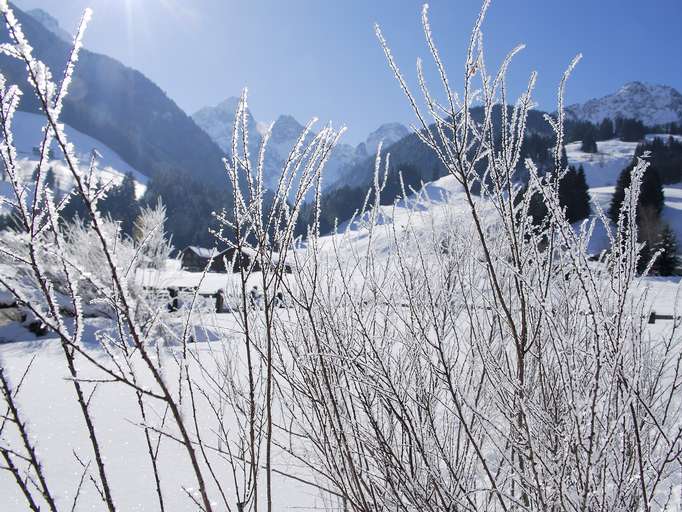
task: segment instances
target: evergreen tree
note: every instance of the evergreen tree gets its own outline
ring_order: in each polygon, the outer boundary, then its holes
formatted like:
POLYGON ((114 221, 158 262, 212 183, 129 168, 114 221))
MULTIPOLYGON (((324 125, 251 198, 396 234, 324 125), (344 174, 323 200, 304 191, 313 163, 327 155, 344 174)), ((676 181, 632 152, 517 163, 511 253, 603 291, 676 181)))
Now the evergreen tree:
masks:
POLYGON ((635 156, 641 156, 648 151, 649 155, 648 160, 651 166, 656 168, 663 184, 674 184, 682 181, 682 142, 677 141, 671 137, 656 137, 651 140, 638 145, 636 149, 635 156))
MULTIPOLYGON (((55 183, 55 176, 53 170, 50 168, 46 171, 43 178, 45 185, 52 189, 55 183)), ((38 177, 38 167, 36 167, 32 174, 32 181, 35 182, 38 177)))
POLYGON ((645 172, 642 178, 638 207, 651 207, 658 217, 660 216, 664 205, 664 194, 661 180, 657 169, 650 165, 645 172))
POLYGON ((581 151, 587 153, 597 153, 598 149, 595 134, 593 130, 589 130, 584 134, 581 146, 581 151))
MULTIPOLYGON (((649 166, 644 173, 640 187, 640 194, 638 202, 638 211, 643 207, 651 208, 657 217, 662 211, 664 203, 664 197, 662 185, 659 174, 654 167, 649 166)), ((618 179, 608 212, 611 220, 616 224, 625 195, 625 189, 630 187, 631 179, 631 173, 635 163, 633 162, 622 171, 618 179)))
POLYGON ((654 265, 653 271, 657 274, 663 276, 675 275, 679 262, 676 236, 668 224, 665 224, 659 237, 656 249, 661 251, 654 265))
POLYGON ((107 196, 99 203, 99 208, 102 213, 108 215, 113 219, 121 222, 121 228, 122 232, 128 235, 133 235, 133 230, 134 222, 139 210, 139 206, 136 200, 135 191, 135 182, 131 173, 127 173, 124 177, 120 185, 111 187, 108 192, 107 196))
POLYGON ((0 232, 11 230, 13 231, 20 229, 19 227, 21 224, 17 216, 12 214, 2 214, 0 217, 0 232))
MULTIPOLYGON (((654 249, 661 243, 662 235, 665 229, 662 225, 660 217, 663 208, 664 198, 661 180, 655 167, 649 166, 642 177, 640 188, 640 194, 635 213, 638 230, 638 242, 645 243, 640 252, 640 257, 637 270, 642 273, 650 260, 654 249)), ((631 186, 631 172, 635 165, 634 162, 624 169, 619 177, 609 210, 609 216, 613 222, 617 223, 625 194, 625 189, 631 186)), ((676 254, 676 247, 672 247, 671 233, 666 238, 667 253, 666 258, 675 258, 670 254, 676 254)), ((654 263, 653 272, 662 273, 657 268, 658 263, 654 263)), ((669 260, 664 260, 664 265, 670 266, 669 260)), ((668 273, 668 267, 664 270, 668 273)))
POLYGON ((208 229, 215 229, 219 226, 211 212, 218 211, 225 206, 225 197, 221 188, 200 182, 195 177, 177 169, 169 169, 154 176, 149 180, 143 201, 144 205, 153 207, 161 197, 163 204, 168 206, 167 214, 168 218, 168 231, 173 234, 174 245, 179 248, 183 248, 188 245, 208 246, 216 241, 208 229))
MULTIPOLYGON (((541 226, 545 221, 548 214, 548 210, 543 198, 542 195, 536 192, 530 198, 528 208, 528 216, 531 217, 532 224, 536 226, 541 226)), ((514 197, 514 206, 518 205, 525 200, 530 191, 526 186, 514 197)), ((518 220, 521 220, 519 215, 518 220)))
POLYGON ((566 130, 567 132, 566 141, 569 142, 582 141, 588 133, 592 133, 596 138, 598 131, 598 126, 588 121, 574 121, 567 124, 566 130))
POLYGON ((559 197, 560 205, 565 208, 566 217, 569 222, 573 223, 589 217, 590 211, 590 199, 583 167, 576 169, 572 165, 559 184, 559 197))
POLYGON ((609 118, 605 118, 600 124, 598 130, 597 140, 602 141, 612 139, 614 136, 614 126, 612 120, 609 118))
POLYGON ((619 175, 611 201, 608 212, 609 217, 614 224, 617 224, 621 209, 625 196, 625 189, 630 188, 631 178, 631 174, 632 166, 627 166, 619 175))
POLYGON ((637 142, 643 139, 646 131, 645 127, 641 121, 634 119, 628 119, 618 118, 616 121, 616 136, 620 138, 622 141, 629 142, 637 142))
POLYGON ((565 147, 566 146, 562 147, 562 152, 560 162, 560 171, 562 171, 568 167, 569 165, 568 159, 565 147))
POLYGON ((44 182, 46 187, 54 191, 56 182, 55 175, 52 169, 48 169, 45 175, 45 182, 44 182))
POLYGON ((548 209, 541 194, 535 192, 530 199, 529 210, 528 212, 532 219, 533 224, 536 226, 540 226, 545 222, 548 215, 548 209))

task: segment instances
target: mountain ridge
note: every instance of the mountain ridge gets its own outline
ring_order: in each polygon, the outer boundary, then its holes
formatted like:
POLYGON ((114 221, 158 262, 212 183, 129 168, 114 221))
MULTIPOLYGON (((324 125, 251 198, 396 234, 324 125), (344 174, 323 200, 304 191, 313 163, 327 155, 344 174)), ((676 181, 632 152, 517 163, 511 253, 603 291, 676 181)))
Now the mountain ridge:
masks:
MULTIPOLYGON (((333 188, 343 180, 346 172, 362 160, 376 153, 376 149, 380 140, 384 140, 384 148, 409 135, 409 129, 397 122, 390 122, 381 125, 356 146, 341 142, 334 149, 325 169, 324 188, 333 188)), ((270 142, 266 151, 264 178, 267 186, 272 187, 276 186, 282 165, 304 128, 303 124, 289 114, 280 114, 273 123, 270 142)), ((193 120, 226 152, 230 152, 232 132, 239 98, 229 97, 213 106, 207 106, 200 109, 192 115, 193 120)), ((249 136, 249 151, 253 157, 257 153, 265 129, 269 124, 256 120, 249 109, 247 109, 249 136)))
POLYGON ((55 18, 46 11, 40 8, 36 8, 25 11, 26 13, 37 21, 48 30, 59 37, 63 41, 70 44, 73 38, 71 34, 61 27, 57 19, 55 18))
POLYGON ((607 117, 613 120, 619 117, 636 119, 648 126, 652 126, 676 122, 682 122, 682 94, 671 86, 656 84, 652 84, 640 81, 632 81, 625 84, 617 91, 599 98, 594 98, 582 103, 573 104, 565 108, 568 119, 573 120, 588 121, 597 124, 607 117))
MULTIPOLYGON (((161 88, 138 71, 110 57, 92 52, 84 48, 80 52, 69 94, 65 99, 62 120, 77 130, 101 141, 117 153, 130 165, 152 178, 159 173, 176 171, 206 183, 225 183, 222 161, 223 152, 161 88)), ((34 55, 48 65, 55 77, 60 77, 72 46, 29 14, 12 5, 15 14, 33 48, 34 55)), ((23 62, 3 55, 0 59, 0 67, 8 82, 16 84, 25 92, 30 91, 23 62)), ((19 110, 40 114, 40 105, 34 94, 24 94, 19 105, 19 110)), ((0 43, 10 42, 4 30, 0 36, 0 43)))

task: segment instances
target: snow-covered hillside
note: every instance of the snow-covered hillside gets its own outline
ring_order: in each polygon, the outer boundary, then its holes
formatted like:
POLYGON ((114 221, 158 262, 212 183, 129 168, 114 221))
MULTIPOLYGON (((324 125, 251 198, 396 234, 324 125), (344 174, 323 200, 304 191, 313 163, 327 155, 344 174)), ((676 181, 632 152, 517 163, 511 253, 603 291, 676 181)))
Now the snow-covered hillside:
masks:
MULTIPOLYGON (((14 343, 0 344, 0 354, 10 379, 16 383, 32 360, 32 369, 19 396, 23 414, 32 419, 30 429, 39 454, 45 462, 44 471, 56 490, 55 498, 60 506, 67 506, 73 499, 82 469, 74 454, 82 458, 89 454, 88 433, 81 418, 58 339, 51 335, 39 340, 15 322, 0 328, 0 339, 11 335, 14 343)), ((98 433, 109 477, 116 492, 114 500, 121 511, 146 511, 156 507, 156 495, 135 394, 123 385, 104 382, 94 392, 90 410, 98 425, 98 433)), ((395 261, 394 237, 423 236, 425 240, 434 233, 432 228, 447 230, 452 223, 467 224, 466 205, 462 188, 451 175, 426 185, 422 192, 396 205, 381 207, 380 226, 370 238, 368 228, 360 221, 346 234, 323 237, 320 241, 321 257, 335 258, 342 236, 345 249, 362 255, 370 243, 375 244, 377 256, 386 262, 395 261)), ((235 372, 244 372, 245 358, 239 336, 239 318, 232 314, 211 314, 199 307, 194 319, 203 326, 194 330, 198 343, 189 345, 188 373, 210 386, 222 382, 215 376, 223 376, 225 360, 235 372)), ((304 461, 296 460, 275 444, 273 451, 273 482, 274 510, 341 510, 340 503, 314 486, 321 483, 304 461)), ((162 438, 159 463, 168 511, 188 510, 189 495, 197 499, 196 485, 187 466, 187 453, 173 438, 162 438)), ((163 276, 159 286, 202 286, 202 291, 213 292, 217 286, 230 287, 230 281, 238 281, 239 275, 189 273, 170 269, 163 276)), ((95 340, 95 333, 111 332, 116 327, 112 321, 88 318, 83 341, 86 353, 96 361, 106 364, 108 359, 95 340)), ((196 399, 196 423, 207 440, 214 434, 214 416, 201 395, 182 401, 182 415, 192 418, 192 404, 196 399)), ((649 284, 654 308, 668 312, 679 288, 676 280, 650 279, 649 284)), ((24 499, 8 472, 0 474, 0 493, 6 511, 24 511, 24 499)), ((180 357, 181 347, 167 347, 161 355, 166 379, 173 387, 179 381, 174 358, 180 357)), ((96 491, 88 483, 80 499, 80 510, 100 510, 102 503, 96 491)), ((88 391, 95 386, 86 379, 96 382, 106 378, 91 366, 83 364, 81 376, 88 391)), ((226 435, 233 436, 240 428, 228 406, 220 424, 226 435)), ((153 381, 136 358, 139 386, 153 386, 153 381)), ((163 406, 149 408, 150 424, 160 423, 164 415, 163 406)), ((647 328, 649 333, 661 336, 669 324, 660 322, 647 328)), ((221 482, 230 499, 234 494, 233 480, 228 477, 221 482)), ((288 435, 282 435, 282 447, 297 440, 288 435)), ((222 462, 217 454, 210 452, 206 455, 215 464, 222 462)), ((260 486, 259 499, 264 501, 264 486, 260 486)), ((218 496, 218 491, 209 483, 210 492, 218 496)), ((486 204, 480 204, 482 213, 486 204)))
POLYGON ((597 124, 607 117, 613 120, 619 117, 637 119, 649 126, 674 122, 680 122, 682 118, 682 95, 674 88, 663 85, 656 85, 636 81, 625 84, 618 92, 597 99, 593 99, 581 104, 575 104, 566 108, 567 119, 584 120, 597 124))
MULTIPOLYGON (((140 198, 146 189, 147 177, 143 174, 129 165, 115 152, 97 140, 66 125, 65 129, 70 141, 74 146, 80 160, 81 168, 84 174, 87 170, 92 151, 96 150, 99 155, 97 159, 98 163, 94 174, 96 179, 104 183, 119 184, 127 173, 131 173, 136 181, 136 194, 140 198)), ((13 121, 14 133, 14 141, 17 151, 19 160, 18 164, 22 179, 27 183, 31 181, 33 172, 37 164, 38 150, 41 140, 41 133, 44 123, 44 118, 37 114, 20 111, 16 113, 13 121)), ((57 145, 53 141, 52 150, 52 158, 49 165, 55 176, 55 186, 62 192, 66 192, 72 189, 73 181, 70 172, 62 160, 63 156, 57 145)), ((0 196, 8 197, 11 193, 10 184, 0 179, 0 196)), ((0 213, 7 212, 0 207, 0 213)))
POLYGON ((631 162, 638 143, 625 142, 616 139, 598 142, 598 153, 584 153, 580 151, 581 141, 565 145, 569 164, 577 166, 582 165, 584 170, 587 183, 590 188, 597 187, 614 186, 622 170, 631 162))
MULTIPOLYGON (((586 181, 590 189, 590 194, 606 213, 608 210, 615 188, 616 183, 622 170, 631 163, 638 143, 625 142, 616 139, 598 142, 598 153, 584 153, 580 151, 581 141, 576 142, 566 145, 567 156, 570 164, 576 166, 582 166, 585 172, 586 181)), ((664 221, 668 222, 679 240, 682 240, 682 185, 668 185, 663 188, 665 201, 662 217, 664 221)), ((598 226, 589 249, 595 253, 608 248, 608 239, 602 225, 598 226)), ((660 138, 667 139, 670 135, 664 134, 647 134, 646 139, 660 138)))

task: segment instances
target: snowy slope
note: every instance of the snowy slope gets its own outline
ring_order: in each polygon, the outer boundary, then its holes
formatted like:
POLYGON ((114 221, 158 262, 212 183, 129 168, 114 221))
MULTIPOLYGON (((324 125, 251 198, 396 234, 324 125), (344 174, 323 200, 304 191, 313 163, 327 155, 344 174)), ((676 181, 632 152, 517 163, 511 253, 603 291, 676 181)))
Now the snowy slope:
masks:
MULTIPOLYGON (((581 141, 570 143, 566 147, 569 164, 583 167, 592 198, 607 212, 618 177, 623 169, 632 161, 637 144, 615 140, 598 142, 598 153, 594 154, 580 152, 581 141)), ((426 184, 422 192, 430 198, 427 217, 443 220, 445 213, 463 209, 465 202, 461 186, 450 176, 446 176, 436 181, 426 184)), ((423 202, 414 197, 399 202, 397 208, 390 206, 382 206, 375 221, 381 225, 404 224, 403 219, 409 216, 421 215, 423 202), (405 209, 406 204, 411 207, 405 209)), ((682 240, 682 185, 664 186, 665 204, 662 218, 671 225, 679 240, 682 240)), ((589 250, 595 254, 608 248, 608 238, 602 225, 598 222, 589 250)), ((369 219, 366 214, 363 218, 341 224, 340 231, 350 229, 359 240, 363 238, 363 232, 369 219)), ((669 135, 649 134, 645 138, 664 137, 669 135)))
MULTIPOLYGON (((598 153, 594 154, 580 152, 581 141, 566 145, 567 156, 570 164, 577 166, 582 165, 584 170, 587 183, 590 188, 590 194, 593 200, 598 203, 605 212, 608 210, 618 177, 623 169, 631 163, 638 143, 623 142, 616 139, 598 142, 598 153)), ((668 222, 679 240, 682 240, 682 185, 670 185, 663 188, 665 201, 662 217, 664 221, 668 222)), ((608 248, 608 239, 602 226, 598 226, 589 250, 597 252, 608 248)), ((670 135, 664 134, 647 134, 645 139, 662 138, 667 139, 670 135)))
POLYGON ((598 142, 598 153, 584 153, 580 151, 581 141, 565 145, 569 164, 577 166, 582 165, 584 170, 587 183, 590 188, 615 185, 622 170, 631 162, 638 143, 625 142, 616 139, 598 142))
MULTIPOLYGON (((50 337, 38 341, 29 333, 14 326, 0 329, 0 338, 9 331, 22 342, 0 345, 0 355, 13 382, 19 379, 32 357, 36 357, 30 376, 19 397, 23 413, 35 420, 30 426, 39 454, 46 459, 45 470, 58 492, 56 498, 60 507, 68 509, 81 470, 73 455, 74 450, 82 457, 89 456, 88 437, 66 373, 58 340, 50 337)), ((134 394, 123 386, 115 384, 101 384, 92 401, 92 412, 97 421, 106 465, 116 493, 114 497, 119 510, 143 511, 156 509, 155 492, 134 394)), ((461 186, 449 175, 425 186, 421 196, 414 196, 393 207, 382 207, 381 227, 374 234, 381 258, 393 258, 391 239, 395 234, 422 228, 425 235, 433 224, 447 227, 455 219, 466 223, 466 207, 461 186)), ((189 371, 195 376, 201 375, 200 363, 209 374, 221 375, 215 365, 224 357, 238 368, 243 368, 244 358, 235 339, 236 320, 229 314, 200 317, 210 330, 198 339, 212 341, 190 345, 189 371)), ((169 512, 195 510, 182 490, 183 486, 192 489, 197 487, 188 471, 186 454, 173 440, 163 440, 160 460, 161 476, 165 489, 166 508, 169 512)), ((329 498, 324 499, 317 488, 276 473, 273 481, 274 510, 342 510, 339 504, 329 498)), ((346 236, 350 244, 345 248, 362 253, 369 242, 367 229, 359 221, 347 235, 330 235, 320 240, 322 252, 333 257, 335 237, 346 236)), ((11 512, 25 510, 24 502, 9 474, 3 471, 0 475, 0 493, 4 510, 11 512)), ((651 279, 653 302, 667 312, 679 288, 678 280, 651 279)), ((275 469, 302 479, 312 479, 311 471, 275 447, 273 457, 275 469)), ((207 438, 214 427, 209 410, 198 395, 198 422, 207 438)), ((174 270, 163 276, 178 285, 198 284, 201 273, 190 274, 174 270)), ((180 352, 170 349, 163 362, 168 383, 174 386, 177 381, 177 369, 172 357, 180 352)), ((95 491, 88 485, 79 510, 101 510, 101 503, 95 491)), ((105 320, 91 318, 84 337, 87 343, 93 339, 95 331, 113 328, 105 320)), ((230 433, 236 431, 234 416, 227 413, 222 426, 230 433)), ((208 290, 233 276, 212 274, 208 290)), ((163 407, 152 408, 150 423, 157 424, 163 414, 163 407)), ((151 381, 148 374, 140 370, 138 374, 140 386, 148 386, 151 381)), ((229 476, 223 479, 226 493, 232 500, 233 484, 229 476)), ((84 365, 84 378, 103 378, 100 374, 84 365)), ((94 358, 105 358, 92 343, 87 350, 94 358)), ((182 414, 190 415, 189 401, 185 399, 182 414)), ((666 324, 659 322, 652 329, 662 329, 666 324)), ((88 391, 92 384, 83 383, 88 391)))
MULTIPOLYGON (((147 177, 143 174, 129 165, 115 152, 97 140, 66 125, 65 130, 70 141, 74 146, 80 161, 82 172, 87 171, 92 150, 96 150, 99 154, 95 177, 103 183, 119 184, 127 173, 131 173, 136 181, 136 193, 140 198, 146 189, 147 177)), ((30 182, 38 157, 37 151, 40 144, 44 118, 37 114, 22 112, 16 112, 13 123, 14 141, 18 154, 21 177, 25 183, 30 182)), ((63 156, 57 145, 54 141, 52 147, 52 159, 49 165, 55 175, 56 187, 63 192, 69 191, 73 186, 73 180, 68 169, 62 160, 63 156)), ((9 184, 0 180, 0 196, 7 196, 12 193, 9 184)), ((7 213, 1 209, 0 213, 7 213)))
POLYGON ((669 86, 648 84, 636 81, 625 84, 618 92, 597 99, 593 99, 581 104, 574 104, 565 109, 568 119, 585 120, 598 124, 605 118, 617 119, 617 117, 638 119, 648 126, 673 122, 680 122, 682 118, 682 95, 675 89, 669 86))
MULTIPOLYGON (((608 210, 618 177, 623 169, 632 162, 637 143, 623 142, 617 139, 606 141, 597 142, 598 154, 580 152, 581 141, 565 145, 568 159, 570 165, 583 167, 587 184, 590 188, 589 192, 593 202, 597 203, 604 212, 608 212, 608 210)), ((591 253, 596 254, 608 249, 610 244, 605 227, 602 223, 597 222, 594 233, 588 248, 591 253)), ((595 210, 593 205, 592 210, 594 216, 595 210)))

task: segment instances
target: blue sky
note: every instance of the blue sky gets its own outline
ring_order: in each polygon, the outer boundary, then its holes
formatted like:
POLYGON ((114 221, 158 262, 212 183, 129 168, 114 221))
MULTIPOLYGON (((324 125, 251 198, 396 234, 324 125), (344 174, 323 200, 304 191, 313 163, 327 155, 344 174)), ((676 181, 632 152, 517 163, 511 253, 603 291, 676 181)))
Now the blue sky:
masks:
MULTIPOLYGON (((349 126, 346 142, 358 142, 381 123, 391 121, 412 122, 411 112, 388 69, 373 32, 373 22, 379 22, 401 67, 414 83, 416 57, 428 57, 420 24, 421 1, 405 0, 343 1, 301 0, 17 0, 21 8, 41 7, 57 18, 62 26, 72 32, 82 9, 90 5, 95 13, 85 40, 86 48, 111 56, 145 73, 188 113, 238 94, 243 86, 249 86, 251 108, 257 120, 272 120, 282 113, 293 114, 301 123, 312 116, 349 126)), ((568 86, 567 101, 571 103, 614 92, 625 82, 635 80, 671 85, 682 91, 682 0, 589 0, 494 0, 484 27, 488 65, 491 70, 517 42, 528 44, 510 71, 510 89, 516 93, 523 88, 531 69, 540 72, 535 98, 541 109, 554 109, 556 86, 566 65, 578 51, 585 55, 568 86)), ((481 4, 474 0, 430 1, 433 31, 456 90, 470 28, 481 4)))

